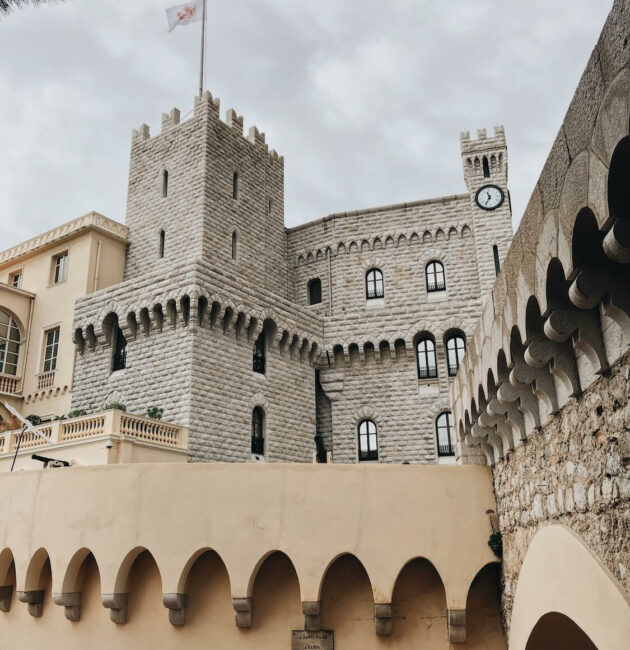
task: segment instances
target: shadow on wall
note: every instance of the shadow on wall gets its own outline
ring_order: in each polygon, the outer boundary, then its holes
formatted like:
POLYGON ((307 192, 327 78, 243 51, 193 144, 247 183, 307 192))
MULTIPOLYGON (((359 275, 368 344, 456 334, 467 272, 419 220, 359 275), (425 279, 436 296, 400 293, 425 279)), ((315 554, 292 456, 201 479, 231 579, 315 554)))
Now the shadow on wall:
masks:
MULTIPOLYGON (((235 625, 229 577, 225 565, 216 552, 209 550, 201 553, 193 562, 186 581, 187 601, 185 626, 171 625, 163 604, 162 581, 157 564, 149 551, 141 550, 130 565, 124 589, 127 594, 127 623, 115 625, 101 602, 101 581, 96 559, 88 551, 77 568, 71 586, 64 581, 64 587, 74 590, 65 595, 65 603, 80 607, 78 621, 67 621, 62 607, 54 607, 64 599, 60 594, 51 595, 52 575, 47 553, 41 548, 36 555, 38 568, 29 567, 29 598, 40 601, 27 606, 17 602, 15 565, 11 562, 1 582, 13 590, 0 615, 0 636, 10 647, 76 650, 132 649, 145 648, 158 649, 211 647, 276 650, 290 647, 291 631, 304 628, 299 581, 291 560, 284 553, 274 552, 264 560, 255 578, 253 589, 253 616, 251 629, 240 629, 235 625)), ((336 650, 364 650, 368 648, 449 648, 445 589, 440 576, 429 561, 420 558, 410 561, 402 570, 396 582, 393 599, 393 634, 382 638, 375 634, 372 586, 364 567, 354 555, 346 554, 336 559, 325 574, 321 592, 322 629, 334 629, 336 650)), ((468 598, 469 626, 468 641, 455 647, 484 650, 505 649, 498 609, 498 565, 492 564, 483 568, 472 583, 468 598)))
POLYGON ((553 650, 598 650, 581 628, 566 616, 557 612, 553 612, 542 616, 534 628, 527 643, 526 650, 544 650, 553 648, 553 650))

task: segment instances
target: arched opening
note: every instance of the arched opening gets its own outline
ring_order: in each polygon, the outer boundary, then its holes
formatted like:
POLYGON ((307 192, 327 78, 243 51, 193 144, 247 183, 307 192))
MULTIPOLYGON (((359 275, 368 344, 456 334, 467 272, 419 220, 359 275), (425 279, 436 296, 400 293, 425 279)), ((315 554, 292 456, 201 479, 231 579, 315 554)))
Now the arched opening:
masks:
POLYGON ((451 411, 445 411, 436 418, 436 430, 438 457, 445 457, 454 456, 455 452, 455 431, 453 417, 451 411))
POLYGON ((163 197, 167 197, 168 193, 168 171, 164 169, 162 179, 162 195, 163 197))
POLYGON ((159 259, 164 258, 165 252, 165 231, 161 230, 159 234, 159 249, 158 253, 159 255, 159 259))
POLYGON ((505 647, 500 612, 500 563, 491 563, 482 568, 475 577, 469 589, 466 605, 466 619, 467 643, 472 647, 481 647, 498 648, 505 647))
POLYGON ((376 424, 372 420, 366 419, 360 422, 358 426, 358 455, 359 461, 378 461, 378 436, 376 424))
POLYGON ((314 278, 308 281, 308 297, 309 301, 308 304, 311 305, 320 304, 322 301, 322 287, 320 278, 314 278))
POLYGON ((451 376, 455 376, 466 352, 466 342, 465 335, 460 331, 453 331, 446 336, 446 344, 448 375, 451 376))
POLYGON ((150 629, 155 634, 156 619, 166 620, 162 599, 162 583, 160 573, 154 558, 148 550, 144 550, 136 557, 131 566, 127 579, 126 591, 129 595, 128 606, 128 622, 135 628, 145 628, 147 635, 150 629))
POLYGON ((253 351, 253 371, 264 375, 266 370, 266 333, 264 328, 255 341, 253 351))
POLYGON ((539 650, 547 648, 553 648, 553 650, 598 650, 595 645, 581 628, 565 615, 557 612, 550 612, 541 617, 533 629, 527 642, 526 650, 539 650))
POLYGON ((266 558, 260 567, 255 577, 253 589, 253 623, 252 628, 256 630, 257 646, 260 642, 264 648, 280 648, 286 641, 287 630, 304 628, 304 619, 302 614, 299 581, 294 567, 288 556, 281 552, 274 552, 266 558))
POLYGON ((407 647, 442 647, 447 637, 447 609, 445 587, 435 567, 426 558, 415 558, 406 564, 397 577, 392 597, 393 639, 404 641, 407 647))
POLYGON ((0 310, 0 374, 4 374, 13 376, 17 376, 21 339, 20 330, 14 318, 6 312, 0 310))
POLYGON ((251 453, 257 455, 264 455, 265 451, 265 414, 263 409, 259 405, 252 410, 251 453))
POLYGON ((437 362, 435 341, 432 335, 427 333, 420 335, 416 343, 416 353, 418 376, 419 379, 428 379, 437 378, 437 362))
POLYGON ((377 268, 371 268, 366 274, 366 299, 376 299, 384 297, 384 285, 383 274, 381 270, 377 268))
POLYGON ((433 261, 426 265, 425 274, 426 272, 426 280, 427 292, 434 292, 446 290, 445 275, 444 267, 442 263, 438 261, 433 261))
POLYGON ((622 219, 630 219, 630 136, 625 136, 617 145, 612 155, 608 180, 608 201, 609 211, 611 218, 622 219))
POLYGON ((483 174, 484 178, 489 178, 490 176, 490 171, 489 162, 487 156, 483 156, 482 162, 483 168, 483 174))
POLYGON ((349 647, 364 648, 371 648, 375 646, 374 616, 374 606, 372 589, 368 575, 360 561, 354 555, 344 554, 336 559, 329 567, 324 577, 321 592, 321 628, 335 630, 335 647, 343 648, 347 643, 349 647))

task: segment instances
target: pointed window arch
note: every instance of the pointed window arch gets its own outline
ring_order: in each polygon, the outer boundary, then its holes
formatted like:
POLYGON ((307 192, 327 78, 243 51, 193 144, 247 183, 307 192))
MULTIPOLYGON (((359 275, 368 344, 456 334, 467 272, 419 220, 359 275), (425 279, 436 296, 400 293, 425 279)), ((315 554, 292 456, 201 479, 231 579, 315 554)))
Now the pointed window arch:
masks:
POLYGON ((252 410, 251 454, 264 455, 265 451, 265 414, 263 409, 259 405, 252 410))
POLYGON ((436 430, 438 454, 439 457, 452 456, 455 454, 455 443, 453 418, 450 411, 445 411, 438 416, 436 420, 436 430))
POLYGON ((427 292, 446 291, 445 272, 443 264, 439 261, 431 261, 426 267, 426 280, 427 292))
POLYGON ((419 339, 416 345, 417 357, 418 375, 419 379, 437 378, 438 375, 437 370, 436 349, 435 342, 432 337, 426 336, 419 339))
POLYGON ((465 338, 460 335, 455 334, 447 338, 446 345, 447 354, 448 376, 454 376, 457 374, 459 367, 466 351, 466 345, 465 338))
POLYGON ((366 272, 366 298, 368 299, 384 298, 384 283, 383 274, 381 270, 377 268, 372 268, 366 272))
POLYGON ((378 437, 376 424, 372 420, 367 419, 360 421, 358 428, 359 461, 363 461, 378 460, 378 437))

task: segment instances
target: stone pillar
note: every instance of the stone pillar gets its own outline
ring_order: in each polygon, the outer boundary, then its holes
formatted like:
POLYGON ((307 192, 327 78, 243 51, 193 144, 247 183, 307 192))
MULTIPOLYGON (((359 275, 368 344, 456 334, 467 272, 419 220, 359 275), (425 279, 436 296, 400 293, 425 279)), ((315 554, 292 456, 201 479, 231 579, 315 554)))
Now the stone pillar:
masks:
POLYGON ((466 609, 449 609, 447 612, 447 620, 450 643, 465 643, 466 639, 466 609))
POLYGON ((76 622, 80 620, 81 616, 81 612, 82 592, 69 592, 67 593, 58 593, 52 595, 53 602, 58 605, 64 607, 64 613, 66 618, 71 621, 76 622))
POLYGON ((163 594, 163 604, 169 611, 169 621, 172 625, 181 626, 185 625, 187 604, 187 594, 171 593, 163 594))
POLYGON ((117 624, 124 624, 127 622, 128 610, 128 593, 118 593, 114 594, 106 594, 101 596, 101 601, 104 607, 110 609, 110 619, 117 624))
POLYGON ((235 622, 237 627, 244 629, 251 628, 253 621, 253 599, 249 596, 244 598, 233 598, 232 600, 235 613, 235 622))

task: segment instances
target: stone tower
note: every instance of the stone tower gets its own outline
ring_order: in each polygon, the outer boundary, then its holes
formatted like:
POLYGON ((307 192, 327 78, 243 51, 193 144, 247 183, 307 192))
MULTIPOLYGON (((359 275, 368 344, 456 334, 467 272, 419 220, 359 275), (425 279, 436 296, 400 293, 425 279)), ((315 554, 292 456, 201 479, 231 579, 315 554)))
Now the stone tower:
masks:
POLYGON ((254 127, 243 138, 243 118, 230 108, 224 123, 219 118, 219 103, 207 90, 201 98, 196 98, 193 118, 180 124, 180 115, 177 108, 162 116, 162 133, 150 138, 148 125, 134 131, 132 141, 126 218, 130 242, 125 277, 131 279, 158 273, 173 262, 186 264, 198 259, 241 279, 266 288, 283 297, 288 296, 288 276, 284 222, 284 160, 274 151, 269 152, 264 136, 254 127))
POLYGON ((513 233, 512 227, 510 197, 507 186, 508 176, 508 160, 506 140, 503 125, 494 128, 494 137, 488 137, 485 129, 478 130, 476 140, 471 140, 469 132, 463 132, 460 136, 462 161, 465 181, 469 191, 474 225, 474 234, 481 294, 487 293, 493 285, 511 242, 513 233))

